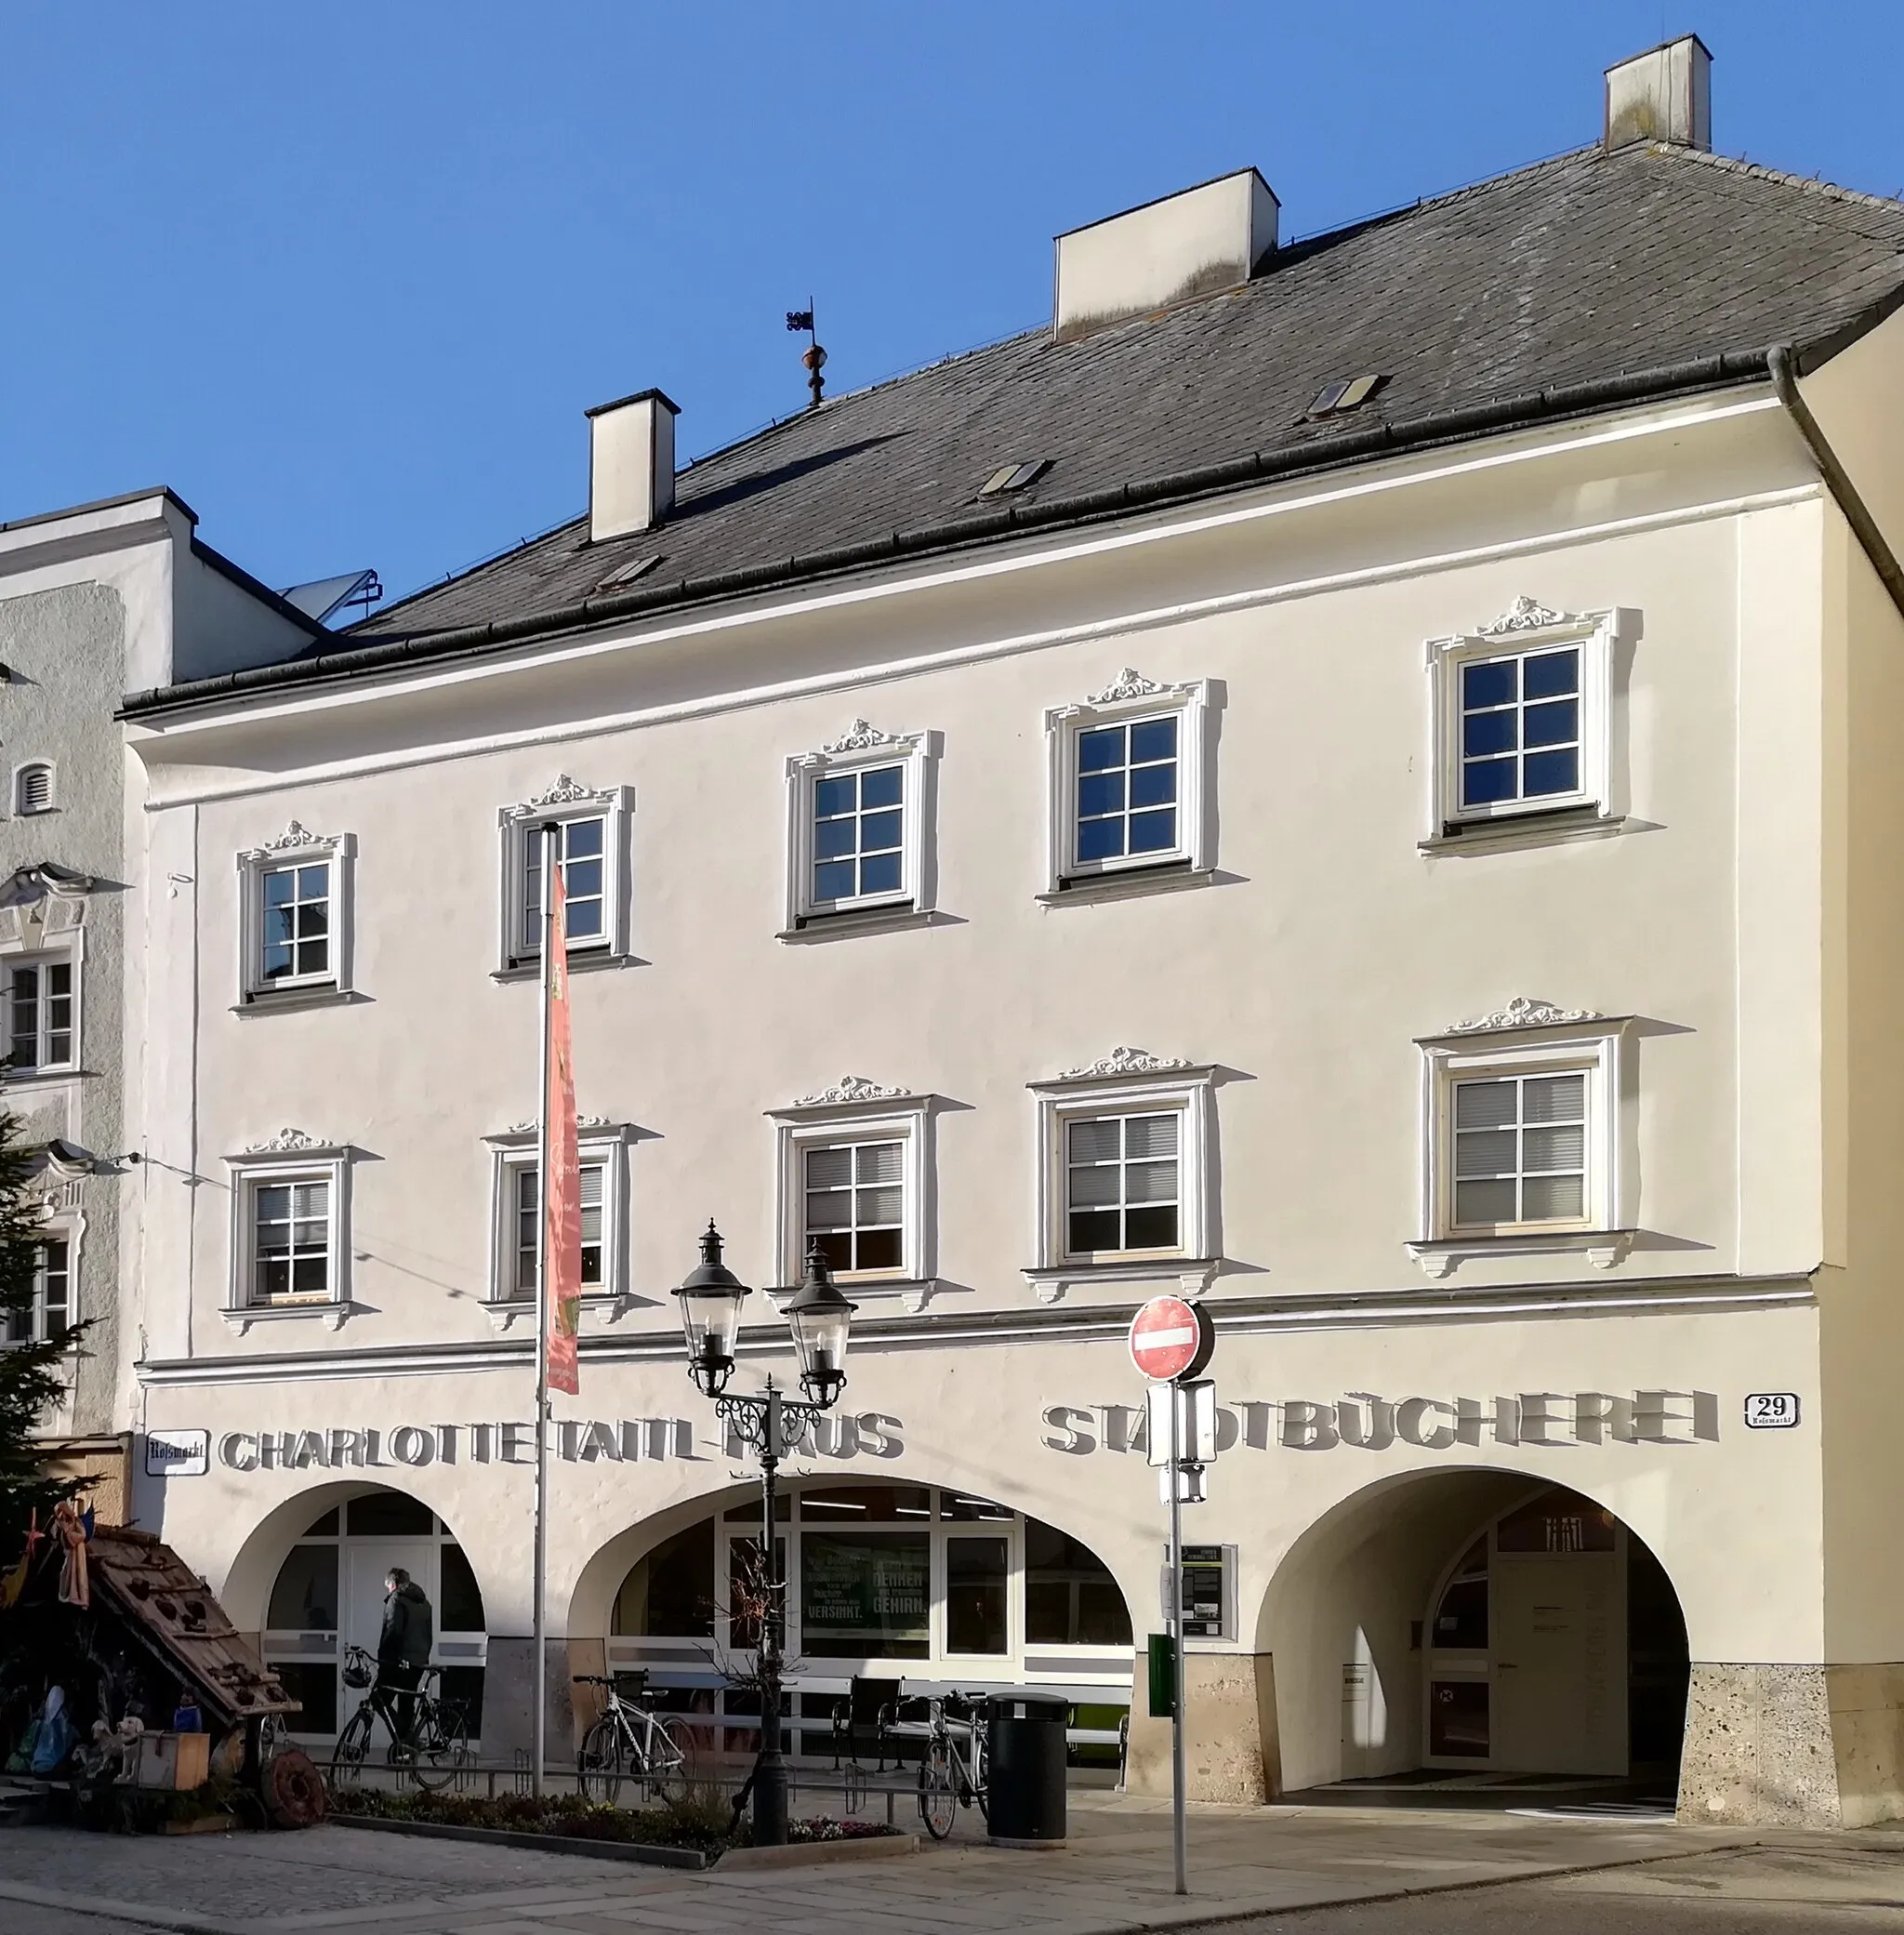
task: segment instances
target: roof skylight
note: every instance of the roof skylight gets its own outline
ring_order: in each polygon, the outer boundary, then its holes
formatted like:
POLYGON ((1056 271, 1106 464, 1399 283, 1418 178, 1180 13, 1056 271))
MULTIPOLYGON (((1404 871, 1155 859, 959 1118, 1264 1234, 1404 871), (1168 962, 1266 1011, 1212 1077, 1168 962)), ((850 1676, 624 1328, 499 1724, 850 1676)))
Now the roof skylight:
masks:
POLYGON ((616 568, 599 581, 597 589, 603 591, 620 589, 631 584, 653 569, 660 561, 660 554, 650 554, 638 557, 616 568))
POLYGON ((1024 489, 1036 481, 1051 467, 1051 459, 1038 459, 1004 465, 991 475, 978 492, 980 498, 1015 493, 1024 489))
POLYGON ((1368 399, 1387 380, 1383 374, 1366 374, 1329 382, 1320 390, 1305 413, 1306 419, 1312 420, 1344 414, 1355 409, 1368 399))

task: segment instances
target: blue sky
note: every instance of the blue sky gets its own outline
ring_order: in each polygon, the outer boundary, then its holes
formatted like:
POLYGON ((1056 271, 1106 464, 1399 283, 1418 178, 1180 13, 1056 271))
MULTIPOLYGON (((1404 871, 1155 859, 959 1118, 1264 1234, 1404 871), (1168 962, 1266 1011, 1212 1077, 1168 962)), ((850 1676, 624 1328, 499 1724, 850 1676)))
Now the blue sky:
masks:
POLYGON ((1904 189, 1904 8, 1872 0, 1823 0, 1810 7, 1712 0, 1697 15, 1651 0, 1376 0, 1329 7, 1106 0, 824 0, 492 4, 492 0, 138 5, 9 8, 0 78, 6 278, 0 328, 0 520, 165 482, 198 510, 203 537, 276 586, 370 564, 395 596, 579 512, 586 499, 586 406, 653 384, 680 402, 682 454, 713 449, 805 401, 786 310, 816 301, 834 388, 853 388, 1047 318, 1052 233, 1251 162, 1282 197, 1285 233, 1305 234, 1581 143, 1597 132, 1603 66, 1679 32, 1698 30, 1714 52, 1714 143, 1721 151, 1886 194, 1904 189))

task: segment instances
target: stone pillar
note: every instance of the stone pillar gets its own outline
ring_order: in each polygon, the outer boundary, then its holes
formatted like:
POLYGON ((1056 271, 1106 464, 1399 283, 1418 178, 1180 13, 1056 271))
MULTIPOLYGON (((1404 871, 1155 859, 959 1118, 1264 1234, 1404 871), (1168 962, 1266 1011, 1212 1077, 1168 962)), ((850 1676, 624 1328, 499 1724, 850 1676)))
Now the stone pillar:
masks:
MULTIPOLYGON (((1257 1805, 1278 1796, 1281 1790, 1272 1655, 1192 1652, 1185 1656, 1186 1796, 1187 1799, 1257 1805)), ((1171 1784, 1170 1723, 1148 1716, 1143 1660, 1140 1655, 1135 1677, 1126 1781, 1129 1793, 1168 1796, 1171 1784)))
MULTIPOLYGON (((526 1637, 491 1636, 488 1642, 483 1694, 483 1758, 508 1762, 516 1751, 528 1752, 532 1743, 530 1706, 533 1674, 533 1639, 526 1637)), ((568 1641, 558 1637, 547 1641, 547 1716, 545 1724, 545 1746, 549 1766, 573 1765, 576 1748, 576 1712, 571 1688, 568 1641)), ((586 1663, 575 1671, 600 1670, 586 1663)))
POLYGON ((1697 1663, 1692 1668, 1678 1804, 1680 1821, 1711 1824, 1855 1828, 1904 1816, 1904 1664, 1717 1664, 1697 1663))

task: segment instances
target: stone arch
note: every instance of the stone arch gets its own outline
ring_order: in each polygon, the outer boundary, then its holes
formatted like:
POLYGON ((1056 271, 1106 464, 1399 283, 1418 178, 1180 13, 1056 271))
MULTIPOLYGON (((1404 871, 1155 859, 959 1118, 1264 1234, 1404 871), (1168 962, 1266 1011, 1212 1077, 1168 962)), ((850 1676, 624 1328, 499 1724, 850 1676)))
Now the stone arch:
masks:
POLYGON ((1366 1698, 1378 1736, 1347 1772, 1376 1775, 1413 1769, 1425 1758, 1423 1715, 1427 1622, 1436 1592, 1467 1544, 1504 1515, 1559 1483, 1615 1516, 1664 1574, 1690 1634, 1696 1611, 1673 1573, 1672 1555, 1614 1499, 1567 1474, 1468 1463, 1388 1475, 1341 1497, 1294 1539, 1276 1565, 1258 1610, 1255 1648, 1273 1662, 1281 1791, 1294 1792, 1344 1778, 1346 1705, 1366 1698))

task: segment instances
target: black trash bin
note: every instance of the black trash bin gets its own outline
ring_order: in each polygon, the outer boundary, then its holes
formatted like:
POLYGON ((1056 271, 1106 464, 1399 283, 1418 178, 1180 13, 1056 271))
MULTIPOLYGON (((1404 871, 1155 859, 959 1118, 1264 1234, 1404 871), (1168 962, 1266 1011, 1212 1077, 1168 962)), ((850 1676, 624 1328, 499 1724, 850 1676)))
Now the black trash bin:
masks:
POLYGON ((988 1701, 987 1818, 991 1840, 1003 1845, 1042 1846, 1063 1844, 1066 1835, 1066 1731, 1070 1704, 1064 1700, 1025 1696, 1001 1696, 988 1701))

